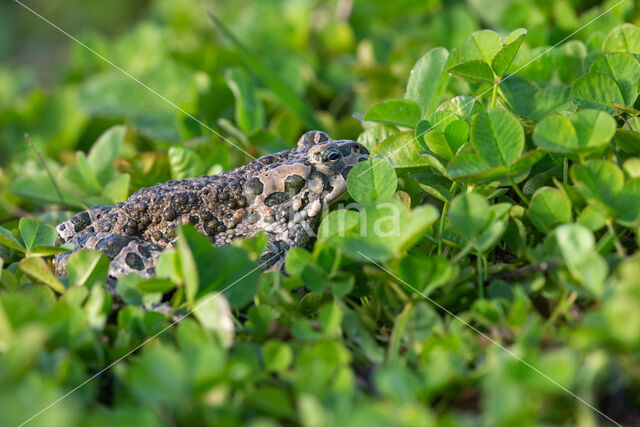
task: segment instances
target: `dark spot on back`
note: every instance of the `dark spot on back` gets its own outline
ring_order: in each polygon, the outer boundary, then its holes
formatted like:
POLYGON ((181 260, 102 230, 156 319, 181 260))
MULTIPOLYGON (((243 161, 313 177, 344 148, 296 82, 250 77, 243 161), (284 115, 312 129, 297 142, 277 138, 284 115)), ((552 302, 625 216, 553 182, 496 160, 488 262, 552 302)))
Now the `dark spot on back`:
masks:
POLYGON ((118 255, 118 253, 131 241, 126 237, 118 235, 113 235, 99 241, 96 245, 96 249, 102 252, 106 255, 111 259, 118 255))
POLYGON ((145 258, 150 258, 151 256, 151 252, 150 248, 146 245, 138 245, 138 252, 145 258))
POLYGON ((300 190, 305 186, 305 181, 303 177, 294 173, 293 175, 288 176, 285 180, 284 184, 285 192, 294 195, 300 192, 300 190))
POLYGON ((86 211, 73 216, 70 220, 71 222, 74 226, 74 230, 75 232, 79 232, 85 229, 91 222, 91 220, 89 215, 86 211))
POLYGON ((273 206, 281 204, 291 199, 291 194, 290 194, 286 192, 275 192, 271 194, 265 199, 265 205, 269 206, 273 206))
POLYGON ((131 252, 126 255, 125 260, 126 264, 131 268, 139 271, 143 269, 144 267, 144 263, 141 257, 138 255, 134 253, 131 252))
POLYGON ((264 187, 261 181, 257 178, 252 178, 245 183, 242 190, 242 194, 246 199, 246 203, 250 203, 254 200, 256 196, 262 193, 264 187))

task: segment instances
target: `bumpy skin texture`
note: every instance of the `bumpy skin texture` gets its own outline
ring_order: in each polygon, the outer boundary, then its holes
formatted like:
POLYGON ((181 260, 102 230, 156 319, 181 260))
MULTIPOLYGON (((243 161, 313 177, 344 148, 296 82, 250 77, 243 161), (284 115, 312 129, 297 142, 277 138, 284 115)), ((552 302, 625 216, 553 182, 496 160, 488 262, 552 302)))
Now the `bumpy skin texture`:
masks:
MULTIPOLYGON (((344 140, 333 141, 324 132, 312 131, 301 136, 296 149, 273 154, 258 159, 244 166, 222 174, 172 181, 141 189, 124 202, 110 206, 96 206, 77 215, 57 226, 58 244, 73 243, 76 251, 83 248, 97 249, 111 258, 109 274, 114 280, 133 271, 146 278, 152 275, 162 249, 174 247, 176 226, 191 223, 217 246, 230 244, 233 239, 250 237, 260 231, 266 232, 269 238, 267 248, 258 263, 263 270, 274 270, 281 267, 286 252, 289 248, 306 246, 310 243, 322 211, 346 192, 346 176, 354 165, 369 158, 367 150, 357 142, 344 140)), ((56 273, 62 275, 66 273, 67 252, 54 258, 56 273)))

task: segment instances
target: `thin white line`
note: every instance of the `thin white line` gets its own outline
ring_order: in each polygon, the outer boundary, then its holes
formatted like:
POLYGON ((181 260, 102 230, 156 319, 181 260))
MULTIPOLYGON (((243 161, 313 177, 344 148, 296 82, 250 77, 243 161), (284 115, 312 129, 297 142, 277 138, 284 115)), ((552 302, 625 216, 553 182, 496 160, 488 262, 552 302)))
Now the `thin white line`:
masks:
POLYGON ((374 264, 394 278, 409 287, 433 304, 471 329, 475 332, 495 345, 531 369, 545 378, 549 381, 569 394, 579 401, 610 421, 618 426, 622 427, 621 425, 577 395, 560 384, 556 381, 503 346, 499 343, 495 341, 485 334, 432 299, 409 284, 395 275, 385 268, 360 251, 356 251, 370 262, 374 264))
POLYGON ((122 73, 136 82, 149 91, 156 95, 170 105, 198 123, 231 145, 244 153, 255 160, 257 158, 255 157, 236 144, 231 141, 201 121, 170 100, 139 80, 128 72, 120 67, 79 40, 56 25, 46 18, 41 15, 18 0, 13 1, 18 4, 71 39, 122 73))
MULTIPOLYGON (((522 66, 487 89, 460 107, 463 108, 471 104, 485 94, 523 69, 541 57, 545 55, 586 27, 594 22, 627 0, 621 0, 603 12, 563 39, 522 66)), ((449 115, 445 117, 420 134, 416 136, 411 140, 403 144, 390 154, 386 155, 387 158, 395 154, 409 144, 416 140, 451 116, 456 116, 452 113, 448 111, 449 115)), ((372 167, 360 173, 358 176, 359 177, 368 172, 372 167)))
POLYGON ((181 321, 204 305, 214 300, 219 295, 223 293, 246 277, 253 273, 278 256, 280 254, 275 254, 275 255, 257 266, 253 269, 226 287, 221 291, 211 296, 197 305, 191 310, 170 324, 154 335, 147 339, 137 346, 107 366, 47 406, 17 426, 21 427, 28 423, 82 387, 93 380, 130 355, 181 321))

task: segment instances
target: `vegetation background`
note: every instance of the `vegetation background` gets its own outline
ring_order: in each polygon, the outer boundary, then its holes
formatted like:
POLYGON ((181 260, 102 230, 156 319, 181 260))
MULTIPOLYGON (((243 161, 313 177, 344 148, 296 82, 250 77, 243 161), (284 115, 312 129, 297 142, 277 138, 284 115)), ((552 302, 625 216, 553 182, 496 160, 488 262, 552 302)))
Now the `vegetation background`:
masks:
POLYGON ((31 0, 23 3, 86 45, 80 45, 15 1, 0 2, 0 302, 0 425, 178 425, 203 424, 268 426, 281 424, 440 425, 637 424, 640 420, 640 259, 637 255, 640 190, 638 95, 640 32, 640 19, 637 1, 555 0, 339 0, 335 1, 69 0, 62 2, 31 0), (254 156, 291 148, 302 132, 320 127, 337 139, 358 139, 379 159, 362 165, 360 182, 350 179, 348 199, 365 207, 368 221, 354 211, 336 210, 324 220, 314 251, 293 250, 287 258, 287 275, 251 273, 264 240, 258 237, 229 248, 215 249, 189 227, 180 230, 181 247, 166 255, 156 278, 146 281, 129 276, 116 285, 127 305, 116 312, 105 286, 107 260, 98 253, 83 252, 71 263, 69 277, 55 277, 48 264, 56 235, 51 226, 90 205, 120 202, 140 188, 164 181, 220 171, 243 165, 251 158, 219 137, 218 133, 254 156), (394 203, 402 216, 402 232, 392 238, 357 233, 385 214, 378 202, 394 203), (173 318, 142 308, 166 300, 176 316, 202 304, 196 312, 166 331, 173 318), (176 105, 171 105, 109 64, 104 57, 176 105), (209 302, 207 298, 245 275, 233 290, 209 302), (228 267, 212 273, 209 264, 228 267))

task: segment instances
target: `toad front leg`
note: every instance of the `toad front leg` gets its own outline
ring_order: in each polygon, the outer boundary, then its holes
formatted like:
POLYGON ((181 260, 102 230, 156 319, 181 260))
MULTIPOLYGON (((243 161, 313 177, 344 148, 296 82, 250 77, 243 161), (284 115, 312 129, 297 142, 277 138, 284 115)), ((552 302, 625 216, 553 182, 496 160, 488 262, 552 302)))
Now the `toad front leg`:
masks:
POLYGON ((270 236, 264 252, 258 261, 258 265, 263 272, 270 271, 276 271, 280 270, 284 271, 284 264, 287 253, 289 249, 297 247, 307 248, 311 244, 312 240, 315 235, 314 228, 305 223, 296 223, 291 226, 285 236, 270 236))

